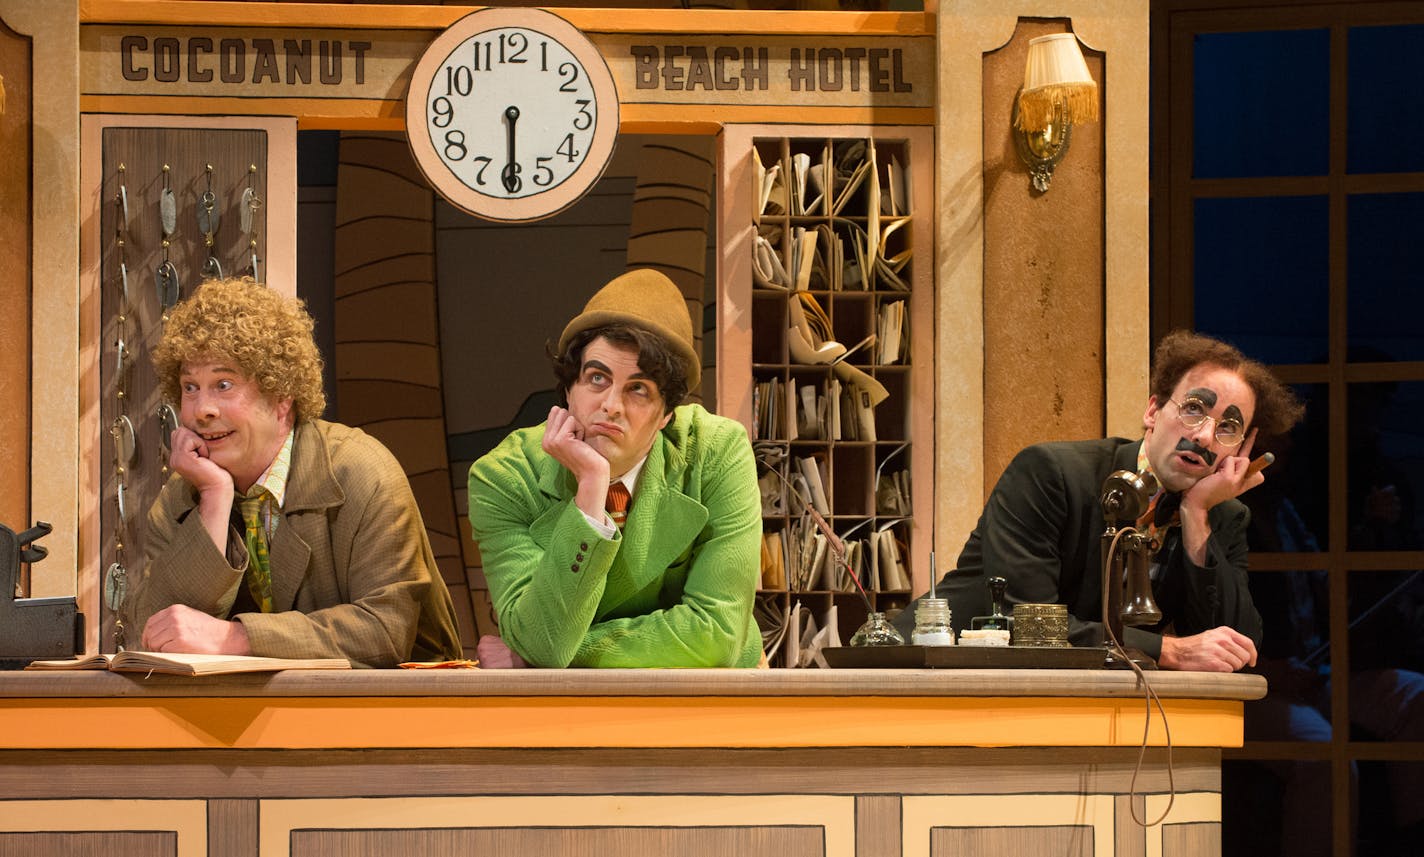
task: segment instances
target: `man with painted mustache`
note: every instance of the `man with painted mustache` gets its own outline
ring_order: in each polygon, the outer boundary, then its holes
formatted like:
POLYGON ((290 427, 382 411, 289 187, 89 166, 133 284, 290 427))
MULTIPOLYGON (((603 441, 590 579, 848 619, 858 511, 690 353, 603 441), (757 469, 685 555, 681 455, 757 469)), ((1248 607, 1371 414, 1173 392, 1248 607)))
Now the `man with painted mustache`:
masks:
MULTIPOLYGON (((1156 349, 1142 440, 1120 438, 1035 444, 1019 452, 999 479, 956 565, 936 586, 938 595, 949 599, 956 632, 990 610, 986 575, 1006 577, 1010 603, 1060 603, 1068 606, 1070 642, 1077 647, 1103 644, 1100 537, 1105 528, 1100 502, 1103 482, 1120 469, 1153 474, 1161 487, 1150 525, 1161 547, 1150 562, 1153 594, 1164 620, 1152 628, 1125 628, 1123 644, 1152 655, 1163 669, 1231 672, 1255 664, 1263 626, 1247 587, 1247 508, 1237 498, 1266 479, 1250 458, 1257 436, 1286 433, 1304 413, 1299 401, 1265 367, 1224 342, 1180 330, 1166 336, 1156 349)), ((908 639, 915 604, 896 620, 908 639)))

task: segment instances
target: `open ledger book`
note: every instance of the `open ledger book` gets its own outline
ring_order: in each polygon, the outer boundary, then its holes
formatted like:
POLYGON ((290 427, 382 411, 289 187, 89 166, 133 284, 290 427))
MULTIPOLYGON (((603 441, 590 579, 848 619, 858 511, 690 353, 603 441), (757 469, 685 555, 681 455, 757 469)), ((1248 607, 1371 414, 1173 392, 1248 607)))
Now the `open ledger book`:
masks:
POLYGON ((126 651, 114 654, 98 654, 71 660, 35 660, 27 666, 27 670, 102 670, 143 673, 151 672, 190 676, 250 672, 262 672, 292 669, 350 669, 350 662, 342 658, 291 659, 233 655, 175 653, 162 653, 142 651, 126 651))

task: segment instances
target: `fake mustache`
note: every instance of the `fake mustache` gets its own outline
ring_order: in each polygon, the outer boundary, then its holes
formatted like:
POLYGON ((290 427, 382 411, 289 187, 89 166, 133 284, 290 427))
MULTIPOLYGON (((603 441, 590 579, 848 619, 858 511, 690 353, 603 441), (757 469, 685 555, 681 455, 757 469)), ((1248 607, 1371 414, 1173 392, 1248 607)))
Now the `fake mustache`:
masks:
POLYGON ((1190 440, 1182 438, 1175 447, 1176 451, 1185 452, 1189 452, 1197 455, 1209 466, 1214 465, 1217 457, 1215 453, 1201 446, 1190 440))

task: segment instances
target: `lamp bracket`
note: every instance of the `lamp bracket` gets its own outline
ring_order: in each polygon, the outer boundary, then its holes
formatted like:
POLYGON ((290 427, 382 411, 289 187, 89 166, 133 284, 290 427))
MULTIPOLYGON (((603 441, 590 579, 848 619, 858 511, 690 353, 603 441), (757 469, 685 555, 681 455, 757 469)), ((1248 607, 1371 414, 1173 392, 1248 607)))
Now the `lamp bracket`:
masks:
POLYGON ((1019 158, 1029 167, 1032 188, 1042 194, 1048 191, 1054 169, 1067 154, 1071 140, 1072 124, 1065 119, 1062 104, 1055 104, 1053 121, 1043 131, 1031 131, 1018 128, 1018 99, 1016 95, 1012 103, 1011 131, 1019 158))

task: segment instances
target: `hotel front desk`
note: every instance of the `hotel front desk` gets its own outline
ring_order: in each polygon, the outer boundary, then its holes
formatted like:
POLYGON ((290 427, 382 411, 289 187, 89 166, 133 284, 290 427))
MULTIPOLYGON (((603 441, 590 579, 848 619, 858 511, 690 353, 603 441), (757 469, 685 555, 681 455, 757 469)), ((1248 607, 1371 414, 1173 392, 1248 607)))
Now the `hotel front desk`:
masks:
POLYGON ((1220 853, 1220 748, 1241 746, 1243 701, 1265 694, 1265 680, 1247 675, 1155 672, 1150 676, 1166 712, 1172 742, 1169 813, 1162 824, 1143 828, 1132 817, 1153 821, 1169 806, 1166 732, 1154 706, 1148 751, 1131 797, 1147 705, 1133 673, 1099 670, 286 671, 198 679, 103 672, 0 673, 0 855, 738 855, 739 857, 888 857, 888 855, 1201 855, 1220 853))

